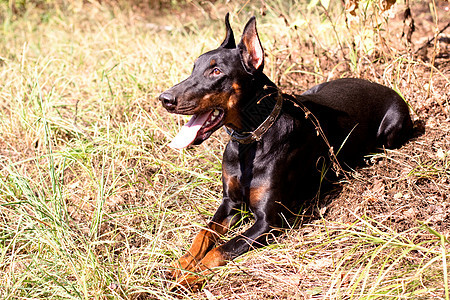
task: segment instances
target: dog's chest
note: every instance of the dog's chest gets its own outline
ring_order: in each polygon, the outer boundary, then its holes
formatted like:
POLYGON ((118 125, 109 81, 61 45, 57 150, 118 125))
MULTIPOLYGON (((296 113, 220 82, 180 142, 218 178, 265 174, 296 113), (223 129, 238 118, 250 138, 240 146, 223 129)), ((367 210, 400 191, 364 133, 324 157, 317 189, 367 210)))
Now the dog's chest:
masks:
POLYGON ((236 201, 240 201, 251 202, 251 198, 254 198, 256 190, 259 196, 265 191, 273 190, 274 176, 276 172, 273 171, 277 165, 274 161, 275 157, 280 157, 275 152, 272 158, 260 150, 257 143, 249 145, 243 145, 241 144, 232 146, 228 145, 224 155, 222 166, 224 195, 229 197, 236 201))

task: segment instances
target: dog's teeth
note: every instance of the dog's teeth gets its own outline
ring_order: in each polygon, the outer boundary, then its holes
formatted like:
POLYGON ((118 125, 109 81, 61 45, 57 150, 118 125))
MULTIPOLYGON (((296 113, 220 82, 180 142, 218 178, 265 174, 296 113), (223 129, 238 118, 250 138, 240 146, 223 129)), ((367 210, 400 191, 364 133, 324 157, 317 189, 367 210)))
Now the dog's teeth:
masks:
POLYGON ((221 113, 217 110, 215 110, 213 114, 214 116, 215 117, 216 117, 221 113))

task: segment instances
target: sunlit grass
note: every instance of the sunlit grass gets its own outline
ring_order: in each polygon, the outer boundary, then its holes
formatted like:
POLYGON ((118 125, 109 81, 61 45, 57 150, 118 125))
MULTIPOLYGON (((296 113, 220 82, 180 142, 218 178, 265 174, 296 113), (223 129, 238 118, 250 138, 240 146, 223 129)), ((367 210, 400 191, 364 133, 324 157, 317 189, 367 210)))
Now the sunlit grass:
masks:
MULTIPOLYGON (((227 138, 223 132, 217 132, 200 147, 181 151, 171 150, 166 146, 187 118, 167 114, 156 101, 159 93, 188 76, 196 56, 218 46, 224 36, 223 17, 230 10, 236 39, 249 17, 264 11, 264 17, 258 15, 258 27, 266 53, 266 74, 284 87, 292 86, 299 75, 312 77, 311 84, 336 77, 369 73, 379 75, 376 79, 401 91, 403 81, 414 62, 407 58, 394 59, 383 74, 378 74, 367 64, 370 42, 350 47, 355 32, 365 33, 373 38, 378 31, 367 32, 363 22, 349 31, 345 27, 343 9, 335 3, 327 7, 292 1, 269 1, 245 3, 227 3, 218 0, 209 10, 195 1, 188 7, 171 6, 172 11, 139 10, 127 2, 107 5, 77 1, 59 4, 46 1, 47 7, 30 4, 18 7, 19 12, 13 12, 8 2, 0 2, 0 142, 0 295, 2 299, 126 299, 142 297, 161 299, 200 298, 205 295, 176 294, 167 290, 163 272, 170 261, 179 256, 188 248, 193 236, 210 218, 221 199, 221 157, 227 138), (322 66, 319 57, 325 54, 340 61, 331 72, 322 66)), ((448 297, 448 286, 443 279, 447 277, 448 249, 446 237, 426 224, 398 233, 387 226, 358 215, 355 224, 337 224, 322 220, 297 231, 291 230, 274 245, 253 252, 223 268, 207 288, 224 288, 224 298, 232 295, 226 289, 235 277, 249 283, 281 276, 280 294, 292 292, 289 279, 309 295, 325 295, 330 299, 355 298, 410 298, 426 296, 448 297), (318 273, 318 282, 304 275, 309 273, 318 273), (258 262, 250 267, 246 262, 253 259, 258 262)), ((408 175, 420 178, 449 178, 448 154, 444 151, 441 157, 432 162, 413 157, 414 166, 408 175)), ((253 298, 256 292, 241 288, 242 297, 253 298)), ((294 86, 303 91, 308 86, 294 86)))

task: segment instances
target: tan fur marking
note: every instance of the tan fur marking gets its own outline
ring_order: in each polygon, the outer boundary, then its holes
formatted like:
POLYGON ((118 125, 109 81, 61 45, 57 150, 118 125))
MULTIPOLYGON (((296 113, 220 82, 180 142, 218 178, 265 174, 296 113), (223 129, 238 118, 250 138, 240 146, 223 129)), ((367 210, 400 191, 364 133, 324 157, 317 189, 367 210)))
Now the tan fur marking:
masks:
POLYGON ((241 187, 239 182, 237 178, 233 176, 234 177, 228 177, 228 178, 225 182, 227 185, 229 190, 239 190, 241 187))
POLYGON ((197 111, 202 111, 202 112, 215 107, 219 107, 225 110, 225 114, 224 124, 229 127, 233 129, 238 130, 242 128, 242 124, 239 113, 238 108, 238 104, 241 87, 238 83, 233 83, 232 87, 233 91, 231 92, 223 92, 212 94, 208 94, 202 97, 197 106, 197 111))
POLYGON ((231 128, 237 130, 241 129, 242 127, 241 117, 239 113, 237 105, 238 101, 238 97, 234 94, 229 97, 227 104, 227 116, 225 120, 224 120, 226 125, 231 128))
MULTIPOLYGON (((220 223, 215 223, 211 222, 210 225, 211 230, 212 230, 219 235, 223 235, 228 231, 229 227, 230 217, 224 220, 219 224, 220 223)), ((214 242, 216 243, 219 236, 216 236, 215 240, 214 242)))
POLYGON ((251 207, 255 207, 258 206, 259 202, 263 199, 268 190, 268 187, 265 186, 262 186, 258 187, 250 188, 249 202, 251 207))
POLYGON ((226 263, 226 259, 222 252, 220 247, 217 247, 208 252, 208 254, 202 260, 199 265, 203 270, 225 265, 226 263))
POLYGON ((179 277, 180 273, 179 269, 186 270, 191 270, 195 268, 199 261, 203 258, 206 253, 207 249, 213 244, 215 239, 212 237, 213 233, 206 229, 202 229, 196 236, 189 250, 181 257, 176 261, 171 264, 175 269, 172 275, 174 277, 179 277))
POLYGON ((236 106, 238 102, 238 100, 236 96, 235 95, 231 95, 228 99, 227 106, 228 110, 230 110, 236 107, 236 106))
POLYGON ((241 129, 242 127, 241 117, 238 110, 239 94, 240 96, 242 87, 236 82, 235 81, 232 85, 233 92, 228 99, 227 103, 226 104, 227 112, 227 116, 225 122, 226 125, 231 128, 237 130, 241 129))
POLYGON ((223 182, 228 182, 230 178, 229 174, 224 170, 226 169, 222 169, 222 178, 223 182))
POLYGON ((177 284, 189 287, 192 291, 196 291, 200 289, 206 280, 206 276, 214 272, 210 269, 227 264, 226 263, 226 259, 222 252, 220 247, 217 247, 208 252, 208 253, 205 257, 197 266, 193 271, 200 275, 189 273, 185 273, 182 277, 177 280, 177 284))
POLYGON ((210 94, 205 94, 207 95, 203 96, 203 100, 206 101, 207 101, 213 96, 210 94))
POLYGON ((170 265, 175 269, 172 273, 172 277, 179 277, 181 273, 180 269, 183 270, 194 270, 197 268, 198 264, 207 254, 207 250, 212 246, 216 244, 220 236, 225 234, 229 230, 229 225, 233 217, 234 216, 230 216, 224 220, 220 223, 209 222, 207 229, 202 229, 196 236, 190 248, 185 255, 184 255, 170 265))
POLYGON ((232 87, 235 92, 235 93, 239 94, 241 90, 241 86, 236 82, 235 81, 232 85, 232 87))
POLYGON ((223 92, 219 92, 221 93, 211 93, 204 96, 202 98, 199 102, 197 106, 197 110, 202 111, 214 108, 215 107, 221 107, 225 109, 226 108, 226 104, 229 98, 229 93, 223 92))

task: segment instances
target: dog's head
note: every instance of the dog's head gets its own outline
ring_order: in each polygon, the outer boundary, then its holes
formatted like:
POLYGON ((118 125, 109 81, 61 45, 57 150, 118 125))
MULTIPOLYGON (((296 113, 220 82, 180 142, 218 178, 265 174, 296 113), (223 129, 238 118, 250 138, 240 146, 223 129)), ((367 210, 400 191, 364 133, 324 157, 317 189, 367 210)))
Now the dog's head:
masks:
POLYGON ((258 73, 262 73, 264 66, 264 52, 257 33, 255 16, 251 18, 245 26, 240 43, 236 46, 233 33, 229 21, 229 14, 225 16, 226 36, 221 45, 216 49, 203 54, 196 59, 192 73, 189 77, 161 94, 159 98, 165 108, 172 113, 187 115, 193 115, 190 121, 186 123, 171 143, 171 147, 181 149, 192 144, 196 145, 201 143, 205 140, 215 131, 224 125, 237 130, 241 127, 240 110, 244 95, 249 95, 248 91, 252 90, 252 84, 255 77, 258 73))

